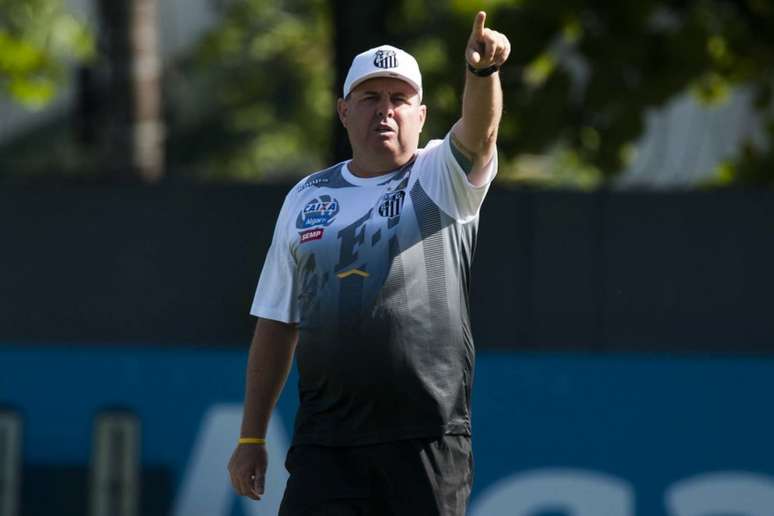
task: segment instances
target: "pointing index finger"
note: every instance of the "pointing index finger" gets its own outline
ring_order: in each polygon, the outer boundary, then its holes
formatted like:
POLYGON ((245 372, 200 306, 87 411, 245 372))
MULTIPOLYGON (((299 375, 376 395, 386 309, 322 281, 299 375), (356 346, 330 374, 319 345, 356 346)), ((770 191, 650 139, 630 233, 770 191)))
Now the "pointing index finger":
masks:
POLYGON ((479 11, 476 15, 473 26, 473 34, 478 37, 483 36, 485 26, 486 14, 484 11, 479 11))

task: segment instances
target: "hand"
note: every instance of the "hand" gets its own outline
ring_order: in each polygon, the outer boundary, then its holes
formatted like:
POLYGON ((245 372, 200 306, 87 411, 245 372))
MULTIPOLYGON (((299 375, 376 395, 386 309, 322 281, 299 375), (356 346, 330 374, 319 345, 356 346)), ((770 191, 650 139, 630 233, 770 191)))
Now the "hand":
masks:
POLYGON ((228 465, 228 469, 232 485, 237 493, 241 496, 247 496, 252 499, 256 500, 260 500, 264 493, 265 477, 268 461, 268 454, 265 445, 246 445, 242 444, 237 446, 232 455, 228 465))
POLYGON ((475 68, 480 69, 487 68, 493 65, 500 67, 507 60, 510 53, 510 43, 507 37, 503 34, 485 27, 486 13, 481 11, 476 14, 472 31, 467 44, 466 53, 466 59, 469 64, 475 68))

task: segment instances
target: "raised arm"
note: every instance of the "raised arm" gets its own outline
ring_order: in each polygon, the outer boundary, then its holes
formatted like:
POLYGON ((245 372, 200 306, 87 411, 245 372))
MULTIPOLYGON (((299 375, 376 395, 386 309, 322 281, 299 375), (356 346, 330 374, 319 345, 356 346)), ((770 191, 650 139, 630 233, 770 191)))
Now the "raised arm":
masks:
POLYGON ((486 13, 482 11, 477 13, 468 42, 465 56, 469 67, 467 71, 462 104, 462 116, 452 129, 451 139, 455 155, 463 166, 471 183, 476 186, 484 184, 488 178, 486 167, 496 150, 496 142, 499 124, 502 112, 502 92, 498 70, 507 59, 510 52, 510 43, 507 37, 503 34, 485 27, 486 13))

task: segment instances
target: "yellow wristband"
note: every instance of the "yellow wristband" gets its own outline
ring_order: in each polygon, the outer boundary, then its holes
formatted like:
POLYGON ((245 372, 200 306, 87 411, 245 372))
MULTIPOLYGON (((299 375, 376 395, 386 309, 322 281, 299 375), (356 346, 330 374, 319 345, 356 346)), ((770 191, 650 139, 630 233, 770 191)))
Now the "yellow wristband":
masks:
POLYGON ((261 438, 242 437, 244 438, 239 438, 238 443, 240 444, 244 444, 265 445, 266 443, 266 439, 262 438, 261 438))

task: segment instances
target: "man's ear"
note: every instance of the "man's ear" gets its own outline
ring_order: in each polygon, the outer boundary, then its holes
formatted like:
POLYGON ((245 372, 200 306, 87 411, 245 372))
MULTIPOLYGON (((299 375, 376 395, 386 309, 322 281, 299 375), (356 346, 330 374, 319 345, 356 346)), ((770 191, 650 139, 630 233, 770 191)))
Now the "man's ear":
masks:
POLYGON ((337 101, 337 111, 339 119, 344 127, 346 128, 347 124, 348 104, 346 100, 340 97, 337 101))
POLYGON ((427 106, 423 104, 424 105, 420 105, 420 125, 419 132, 421 132, 425 123, 427 115, 427 106))

